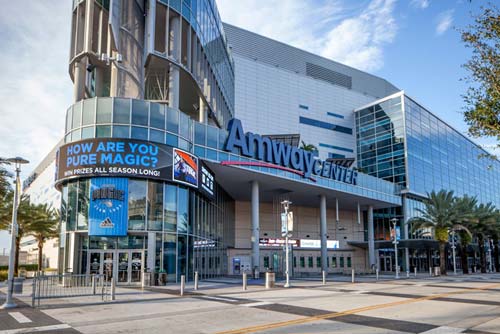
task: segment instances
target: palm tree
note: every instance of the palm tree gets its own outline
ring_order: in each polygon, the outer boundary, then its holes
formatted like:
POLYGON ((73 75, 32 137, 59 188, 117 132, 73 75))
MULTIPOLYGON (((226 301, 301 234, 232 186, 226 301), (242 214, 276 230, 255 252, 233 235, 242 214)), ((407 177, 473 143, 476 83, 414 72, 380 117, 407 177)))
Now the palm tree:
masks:
POLYGON ((439 192, 432 191, 431 193, 427 193, 427 198, 424 202, 424 209, 417 209, 421 215, 420 217, 415 217, 409 220, 413 230, 416 230, 424 228, 432 228, 434 239, 438 241, 440 254, 440 267, 442 275, 446 275, 446 246, 449 240, 449 232, 452 231, 462 230, 469 231, 466 227, 458 222, 459 220, 460 211, 457 206, 453 191, 440 190, 439 192))
POLYGON ((486 263, 485 245, 484 244, 486 239, 487 239, 494 234, 497 227, 497 211, 495 207, 491 202, 486 204, 481 204, 476 207, 475 214, 477 222, 474 226, 474 232, 477 237, 480 256, 480 265, 482 273, 486 273, 487 268, 486 263))
POLYGON ((478 201, 476 197, 470 197, 466 195, 463 197, 456 199, 455 204, 456 207, 459 211, 458 220, 455 222, 463 225, 467 227, 469 231, 461 230, 458 231, 459 241, 457 245, 461 260, 461 266, 464 274, 468 274, 468 247, 472 241, 472 235, 468 232, 474 229, 474 224, 476 223, 475 210, 478 201))
POLYGON ((33 236, 37 240, 38 246, 38 270, 42 272, 43 247, 46 240, 48 239, 57 237, 58 235, 59 212, 46 204, 31 205, 32 216, 32 220, 29 225, 29 230, 27 234, 33 236))
POLYGON ((318 150, 316 146, 312 144, 307 144, 303 141, 301 141, 301 149, 305 150, 303 151, 313 152, 317 152, 318 150))

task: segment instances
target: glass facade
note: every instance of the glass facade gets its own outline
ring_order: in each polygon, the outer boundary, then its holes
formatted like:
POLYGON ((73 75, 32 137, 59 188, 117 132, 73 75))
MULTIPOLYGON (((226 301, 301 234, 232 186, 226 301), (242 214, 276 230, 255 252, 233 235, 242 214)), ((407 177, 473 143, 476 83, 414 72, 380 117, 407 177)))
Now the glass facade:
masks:
MULTIPOLYGON (((148 251, 149 238, 154 238, 156 246, 154 272, 166 272, 168 282, 176 282, 182 274, 191 279, 194 271, 198 271, 201 278, 219 276, 227 272, 225 259, 227 247, 234 247, 234 202, 220 187, 216 186, 214 200, 209 200, 196 192, 180 185, 148 180, 128 179, 128 235, 123 237, 90 237, 85 233, 76 233, 79 256, 76 268, 72 268, 66 255, 62 270, 66 271, 73 269, 86 274, 87 256, 88 251, 136 249, 148 251)), ((69 182, 62 187, 62 233, 65 237, 60 240, 70 240, 67 236, 72 232, 87 232, 88 228, 87 220, 89 213, 89 179, 81 179, 69 182), (75 211, 79 214, 70 214, 75 211), (67 208, 71 208, 69 214, 67 208)), ((63 241, 61 247, 69 247, 63 241)))

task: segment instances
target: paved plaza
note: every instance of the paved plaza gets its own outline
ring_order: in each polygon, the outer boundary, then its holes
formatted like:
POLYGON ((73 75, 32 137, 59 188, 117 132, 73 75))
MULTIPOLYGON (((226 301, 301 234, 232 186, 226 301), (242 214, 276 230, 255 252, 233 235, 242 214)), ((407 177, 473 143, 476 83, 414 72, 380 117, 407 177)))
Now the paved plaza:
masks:
MULTIPOLYGON (((193 291, 190 283, 184 296, 179 296, 179 287, 175 285, 142 290, 138 288, 117 288, 116 301, 102 302, 101 296, 67 298, 43 300, 39 308, 32 310, 29 283, 25 287, 24 294, 17 297, 21 308, 0 312, 0 334, 39 333, 209 333, 227 334, 248 333, 470 333, 500 333, 500 274, 474 275, 392 280, 387 277, 377 282, 374 277, 366 277, 353 284, 347 276, 330 278, 325 286, 318 280, 293 280, 293 288, 285 289, 280 281, 275 288, 267 290, 258 282, 249 285, 248 290, 244 292, 237 279, 225 279, 201 283, 199 291, 193 291)), ((5 297, 3 287, 0 299, 5 297)))

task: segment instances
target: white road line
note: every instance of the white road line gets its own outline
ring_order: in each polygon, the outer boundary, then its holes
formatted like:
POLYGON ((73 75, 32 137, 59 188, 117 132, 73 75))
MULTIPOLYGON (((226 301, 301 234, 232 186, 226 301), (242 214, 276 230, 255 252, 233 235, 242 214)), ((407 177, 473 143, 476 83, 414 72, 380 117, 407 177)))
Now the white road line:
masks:
POLYGON ((24 328, 16 329, 4 330, 0 330, 0 334, 18 334, 33 333, 45 331, 53 331, 63 329, 68 329, 72 327, 66 324, 59 324, 57 325, 53 325, 36 327, 24 328))
POLYGON ((368 291, 361 290, 352 292, 350 293, 354 294, 363 294, 368 293, 368 291))
POLYGON ((445 326, 441 326, 425 332, 421 333, 422 334, 456 334, 461 333, 465 331, 465 329, 459 328, 449 327, 445 326))
POLYGON ((213 296, 204 296, 203 295, 204 299, 217 300, 224 301, 235 302, 238 300, 228 298, 213 296))
POLYGON ((32 322, 31 320, 21 313, 19 312, 9 312, 8 314, 16 320, 17 322, 22 323, 28 323, 32 322))
POLYGON ((273 304, 270 302, 255 302, 253 303, 245 304, 241 304, 241 306, 248 307, 253 307, 266 305, 273 304))

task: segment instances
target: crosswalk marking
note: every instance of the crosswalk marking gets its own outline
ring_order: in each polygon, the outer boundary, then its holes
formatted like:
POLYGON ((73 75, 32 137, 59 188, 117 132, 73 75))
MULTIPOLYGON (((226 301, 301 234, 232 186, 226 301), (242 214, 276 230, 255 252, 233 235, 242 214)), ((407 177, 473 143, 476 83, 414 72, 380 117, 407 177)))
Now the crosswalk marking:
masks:
POLYGON ((461 333, 465 331, 465 329, 450 327, 444 326, 440 326, 442 327, 438 327, 431 330, 420 333, 421 334, 456 334, 461 333))
POLYGON ((242 304, 242 306, 247 307, 253 307, 266 305, 273 304, 270 302, 253 302, 255 303, 242 304))
POLYGON ((237 301, 237 300, 229 298, 213 296, 204 296, 204 299, 217 300, 229 302, 233 302, 237 301))
POLYGON ((0 334, 21 334, 32 333, 48 331, 54 331, 64 329, 68 329, 72 327, 66 324, 59 324, 57 325, 53 325, 36 327, 24 328, 16 329, 4 330, 0 330, 0 334))
POLYGON ((16 320, 17 322, 22 323, 28 323, 32 322, 31 320, 21 313, 19 312, 9 312, 8 314, 16 320))

